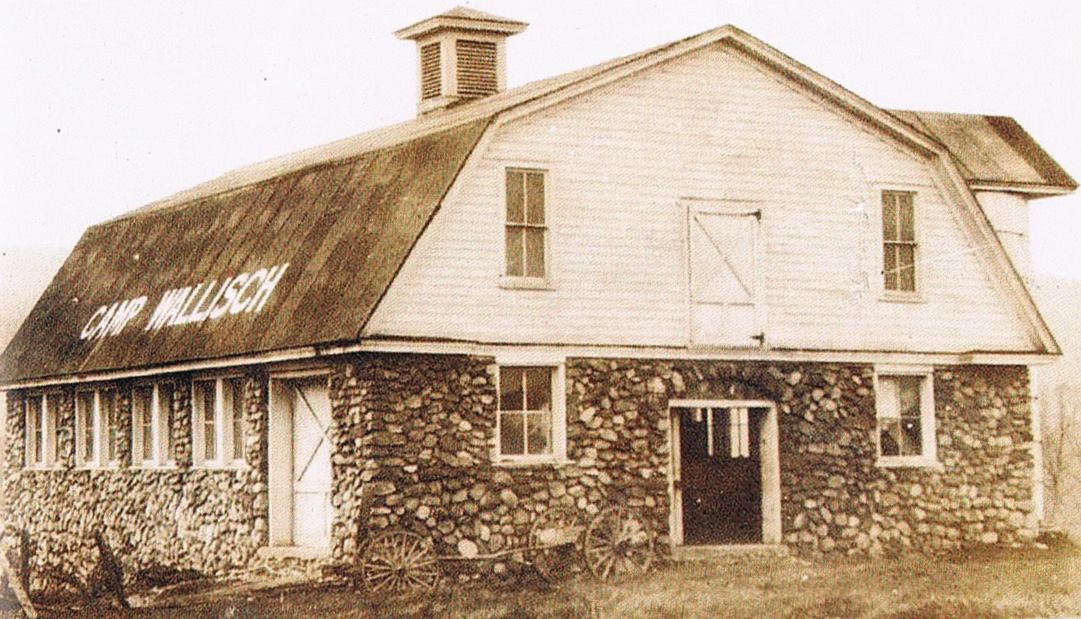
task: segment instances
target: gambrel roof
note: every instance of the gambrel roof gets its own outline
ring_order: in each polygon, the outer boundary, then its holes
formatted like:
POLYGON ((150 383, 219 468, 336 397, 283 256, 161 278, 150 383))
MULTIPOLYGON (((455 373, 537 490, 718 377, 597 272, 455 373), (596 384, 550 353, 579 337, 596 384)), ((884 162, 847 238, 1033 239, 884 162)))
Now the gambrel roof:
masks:
POLYGON ((919 115, 880 109, 737 28, 726 26, 581 70, 546 79, 365 134, 238 170, 202 185, 88 229, 0 359, 0 381, 7 384, 259 354, 308 347, 316 351, 356 339, 488 127, 581 94, 708 45, 730 44, 880 131, 934 161, 951 201, 961 205, 973 243, 1032 335, 1033 350, 1017 352, 1056 353, 1058 349, 1029 294, 975 200, 968 182, 977 180, 1040 188, 1072 189, 1077 186, 1015 122, 995 135, 1007 145, 980 156, 993 160, 980 166, 968 151, 950 144, 954 137, 919 115), (220 289, 235 275, 286 264, 271 304, 261 311, 155 329, 123 325, 113 336, 80 338, 96 309, 145 295, 144 320, 167 291, 213 282, 220 289), (1017 166, 1017 156, 1030 168, 1017 166))

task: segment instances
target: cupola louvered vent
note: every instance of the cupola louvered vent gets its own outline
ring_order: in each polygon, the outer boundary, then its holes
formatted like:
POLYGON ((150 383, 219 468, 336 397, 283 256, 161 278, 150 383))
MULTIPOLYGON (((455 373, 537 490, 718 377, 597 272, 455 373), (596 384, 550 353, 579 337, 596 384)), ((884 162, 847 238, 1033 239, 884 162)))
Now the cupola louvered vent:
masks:
POLYGON ((525 30, 528 24, 464 7, 457 7, 402 29, 395 33, 398 38, 415 41, 418 51, 419 67, 418 102, 417 109, 419 114, 431 113, 495 94, 505 89, 506 38, 525 30))
POLYGON ((440 51, 440 43, 434 42, 421 47, 420 53, 421 67, 421 83, 422 99, 431 99, 441 95, 441 74, 440 51))
POLYGON ((497 62, 496 43, 489 41, 479 41, 460 39, 456 41, 458 94, 464 97, 484 96, 498 92, 497 62))

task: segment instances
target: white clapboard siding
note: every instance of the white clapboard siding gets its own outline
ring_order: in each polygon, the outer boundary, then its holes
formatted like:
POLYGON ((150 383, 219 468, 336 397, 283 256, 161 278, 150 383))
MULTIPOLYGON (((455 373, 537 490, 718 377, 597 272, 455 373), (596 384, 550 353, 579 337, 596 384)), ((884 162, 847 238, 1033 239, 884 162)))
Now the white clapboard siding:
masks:
POLYGON ((946 204, 936 188, 928 164, 804 92, 740 52, 715 45, 498 128, 476 168, 459 178, 460 189, 435 217, 370 322, 366 334, 508 342, 686 346, 690 337, 686 198, 741 204, 761 210, 761 326, 769 346, 791 348, 932 351, 1027 350, 1033 345, 969 246, 954 205, 946 204), (504 167, 523 166, 547 168, 551 290, 519 290, 499 287, 503 261, 504 167), (917 191, 921 303, 886 302, 881 299, 881 232, 879 194, 885 188, 917 191))

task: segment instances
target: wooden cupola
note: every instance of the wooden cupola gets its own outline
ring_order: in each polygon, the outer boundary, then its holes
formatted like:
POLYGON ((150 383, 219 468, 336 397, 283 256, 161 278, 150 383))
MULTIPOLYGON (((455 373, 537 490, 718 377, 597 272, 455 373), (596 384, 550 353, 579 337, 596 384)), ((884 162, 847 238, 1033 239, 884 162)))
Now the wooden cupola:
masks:
POLYGON ((506 64, 505 41, 507 37, 523 31, 528 24, 463 7, 457 7, 397 31, 395 35, 400 39, 416 41, 418 51, 418 115, 449 107, 460 102, 484 97, 506 89, 505 68, 506 64))

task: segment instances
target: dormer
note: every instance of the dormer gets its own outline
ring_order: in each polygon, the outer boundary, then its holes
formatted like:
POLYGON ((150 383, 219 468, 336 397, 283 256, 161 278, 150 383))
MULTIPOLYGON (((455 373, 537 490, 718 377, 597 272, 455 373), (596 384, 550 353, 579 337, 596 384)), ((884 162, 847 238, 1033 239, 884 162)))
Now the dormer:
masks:
POLYGON ((402 29, 394 33, 399 39, 416 41, 418 53, 418 115, 449 107, 457 103, 487 96, 506 89, 506 62, 505 41, 507 37, 522 32, 528 24, 463 7, 457 7, 402 29))

